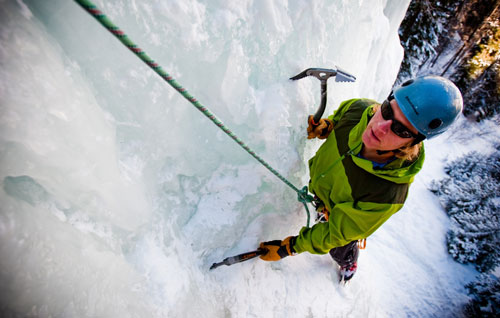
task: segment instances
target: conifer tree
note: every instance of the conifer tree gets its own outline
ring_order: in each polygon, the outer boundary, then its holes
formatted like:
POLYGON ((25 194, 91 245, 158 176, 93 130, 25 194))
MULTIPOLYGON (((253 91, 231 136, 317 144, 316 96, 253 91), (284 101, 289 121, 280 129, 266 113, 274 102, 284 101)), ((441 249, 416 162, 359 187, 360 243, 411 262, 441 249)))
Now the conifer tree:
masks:
POLYGON ((500 264, 500 253, 498 249, 500 241, 500 146, 496 146, 494 153, 488 156, 473 152, 448 164, 445 168, 448 177, 438 182, 434 182, 430 189, 438 196, 451 220, 451 228, 447 235, 448 250, 454 259, 461 263, 474 263, 479 271, 484 272, 491 270, 500 264))
POLYGON ((442 35, 448 33, 444 26, 449 18, 453 15, 461 1, 455 0, 443 0, 439 1, 421 0, 413 0, 410 4, 403 21, 399 29, 399 33, 402 45, 405 49, 405 57, 402 63, 398 77, 398 81, 402 81, 414 77, 418 74, 419 67, 429 59, 436 55, 436 49, 438 48, 442 35))
POLYGON ((466 306, 464 312, 467 317, 475 318, 480 317, 497 317, 498 313, 500 313, 500 280, 492 274, 483 274, 478 277, 478 280, 466 286, 472 299, 466 306))

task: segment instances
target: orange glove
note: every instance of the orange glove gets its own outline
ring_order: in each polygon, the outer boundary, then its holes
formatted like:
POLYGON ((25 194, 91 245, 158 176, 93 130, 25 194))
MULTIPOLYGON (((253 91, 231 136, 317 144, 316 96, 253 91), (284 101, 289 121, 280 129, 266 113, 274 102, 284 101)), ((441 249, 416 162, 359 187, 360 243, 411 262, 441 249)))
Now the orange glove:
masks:
POLYGON ((267 261, 278 261, 287 256, 295 255, 296 253, 293 247, 294 243, 295 243, 296 237, 290 236, 281 241, 282 240, 277 240, 266 242, 260 243, 259 249, 267 250, 267 253, 260 256, 261 259, 267 261))
POLYGON ((311 114, 308 118, 308 126, 307 130, 308 134, 308 139, 318 138, 321 139, 326 139, 329 135, 333 129, 333 123, 330 119, 324 118, 319 119, 319 123, 315 123, 311 114))

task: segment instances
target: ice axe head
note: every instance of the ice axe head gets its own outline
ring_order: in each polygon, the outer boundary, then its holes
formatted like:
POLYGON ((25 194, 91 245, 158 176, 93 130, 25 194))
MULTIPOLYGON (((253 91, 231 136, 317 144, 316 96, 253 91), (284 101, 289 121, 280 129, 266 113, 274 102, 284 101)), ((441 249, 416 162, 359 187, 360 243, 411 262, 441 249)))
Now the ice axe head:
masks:
POLYGON ((289 79, 294 80, 298 80, 308 76, 313 76, 319 79, 320 81, 325 82, 331 77, 335 77, 335 82, 353 82, 357 79, 354 76, 339 68, 335 67, 334 69, 312 68, 307 69, 289 79))
POLYGON ((317 78, 321 81, 321 103, 316 113, 313 118, 312 125, 317 125, 322 116, 324 112, 326 107, 327 91, 327 80, 331 77, 335 77, 335 82, 353 82, 357 79, 354 76, 339 68, 335 67, 334 69, 312 68, 307 69, 289 79, 294 80, 298 80, 308 76, 313 76, 317 78))

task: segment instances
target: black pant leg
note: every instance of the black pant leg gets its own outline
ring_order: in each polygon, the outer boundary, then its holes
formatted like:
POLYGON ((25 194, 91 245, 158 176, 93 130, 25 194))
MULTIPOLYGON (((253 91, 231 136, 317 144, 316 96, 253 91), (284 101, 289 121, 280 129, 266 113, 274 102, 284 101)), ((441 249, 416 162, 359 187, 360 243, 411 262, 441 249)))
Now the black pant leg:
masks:
POLYGON ((358 241, 352 241, 346 245, 341 247, 334 248, 329 251, 329 253, 334 260, 341 266, 349 266, 354 264, 358 260, 359 252, 358 241))

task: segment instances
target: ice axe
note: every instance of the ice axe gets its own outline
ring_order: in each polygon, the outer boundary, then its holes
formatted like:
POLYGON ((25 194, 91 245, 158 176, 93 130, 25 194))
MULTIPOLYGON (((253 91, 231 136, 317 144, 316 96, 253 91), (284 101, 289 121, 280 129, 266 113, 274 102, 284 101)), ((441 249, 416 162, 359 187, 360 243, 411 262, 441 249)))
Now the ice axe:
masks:
POLYGON ((327 95, 327 80, 331 77, 335 77, 335 82, 354 82, 356 79, 356 77, 341 69, 337 67, 333 69, 315 68, 311 68, 307 69, 300 73, 290 78, 290 80, 298 80, 308 76, 313 76, 317 78, 321 81, 321 103, 316 113, 313 118, 313 125, 317 126, 324 112, 326 107, 327 95))
POLYGON ((223 265, 227 265, 228 266, 245 261, 252 259, 261 255, 265 254, 268 250, 260 248, 256 250, 238 255, 225 258, 222 262, 217 263, 213 263, 209 270, 211 270, 223 265))

